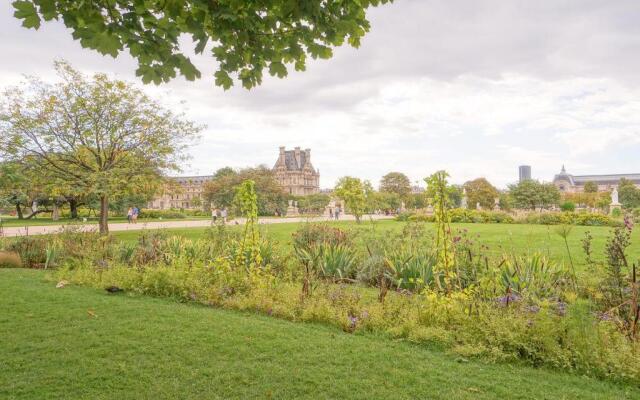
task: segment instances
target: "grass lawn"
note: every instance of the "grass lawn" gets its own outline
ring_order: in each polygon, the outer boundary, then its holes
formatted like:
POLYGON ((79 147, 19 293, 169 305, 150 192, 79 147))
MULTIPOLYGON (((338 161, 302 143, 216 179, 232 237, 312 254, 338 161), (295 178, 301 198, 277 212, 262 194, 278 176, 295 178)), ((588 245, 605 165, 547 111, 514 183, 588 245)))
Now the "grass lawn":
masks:
MULTIPOLYGON (((489 253, 496 255, 507 253, 530 253, 539 251, 559 262, 569 262, 564 241, 556 232, 557 226, 522 224, 451 224, 454 231, 467 229, 473 240, 478 240, 489 247, 489 253)), ((606 227, 595 227, 573 226, 568 239, 570 250, 576 267, 582 269, 587 268, 581 242, 586 231, 590 231, 593 237, 593 245, 594 259, 604 261, 604 249, 607 237, 612 228, 606 227)), ((278 224, 267 224, 260 226, 265 234, 283 244, 288 246, 291 242, 291 235, 298 227, 300 223, 282 223, 278 224)), ((392 231, 400 232, 406 223, 390 220, 374 221, 372 226, 382 235, 386 232, 392 231)), ((172 233, 192 239, 202 238, 207 228, 180 228, 166 230, 172 233)), ((632 244, 628 251, 631 261, 640 260, 640 229, 635 229, 632 238, 632 244)), ((345 222, 330 223, 347 229, 372 229, 370 221, 359 226, 353 222, 345 222)), ((139 231, 114 232, 116 237, 126 241, 134 241, 140 235, 139 231)), ((427 229, 432 229, 432 224, 427 224, 427 229)))
POLYGON ((95 289, 71 286, 57 290, 40 270, 0 270, 0 399, 80 398, 101 399, 185 399, 189 398, 226 399, 288 399, 292 398, 327 399, 349 398, 376 399, 408 398, 453 399, 640 399, 640 387, 611 383, 556 371, 504 364, 493 365, 460 360, 440 352, 408 343, 365 334, 351 335, 327 326, 287 322, 269 317, 177 303, 164 299, 109 294, 95 289))

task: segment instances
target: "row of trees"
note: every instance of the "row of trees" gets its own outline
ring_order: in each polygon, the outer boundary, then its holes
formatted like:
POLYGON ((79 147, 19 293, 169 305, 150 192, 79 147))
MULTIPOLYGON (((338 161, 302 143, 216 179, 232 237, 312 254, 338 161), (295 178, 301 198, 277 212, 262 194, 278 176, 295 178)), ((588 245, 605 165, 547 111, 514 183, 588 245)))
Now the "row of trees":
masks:
MULTIPOLYGON (((467 194, 467 207, 474 208, 478 204, 485 209, 493 208, 497 198, 501 209, 508 210, 512 208, 525 209, 533 209, 548 208, 558 205, 563 201, 590 208, 606 208, 611 202, 610 192, 598 191, 598 185, 594 182, 585 182, 584 191, 579 193, 561 193, 553 183, 542 183, 536 180, 525 180, 516 184, 509 185, 507 191, 501 192, 484 178, 479 178, 467 182, 460 186, 450 185, 448 189, 451 204, 456 207, 460 206, 463 193, 467 194)), ((409 178, 404 174, 397 172, 391 172, 383 177, 380 183, 380 193, 391 193, 396 195, 410 207, 421 208, 425 196, 413 194, 409 178), (418 200, 420 196, 422 201, 418 200)), ((618 184, 619 200, 623 207, 629 209, 640 207, 640 189, 628 179, 622 178, 618 184)))
MULTIPOLYGON (((448 185, 446 190, 449 197, 449 203, 454 207, 461 207, 462 199, 466 195, 467 207, 474 208, 478 205, 484 209, 494 209, 497 200, 501 209, 520 208, 525 209, 546 208, 558 204, 561 198, 559 190, 551 183, 543 183, 533 180, 529 180, 509 186, 508 192, 501 192, 485 178, 478 178, 467 182, 462 185, 448 185)), ((426 200, 425 195, 412 193, 409 177, 399 172, 391 172, 383 177, 380 183, 380 193, 393 193, 406 203, 408 208, 420 208, 424 206, 426 200)))

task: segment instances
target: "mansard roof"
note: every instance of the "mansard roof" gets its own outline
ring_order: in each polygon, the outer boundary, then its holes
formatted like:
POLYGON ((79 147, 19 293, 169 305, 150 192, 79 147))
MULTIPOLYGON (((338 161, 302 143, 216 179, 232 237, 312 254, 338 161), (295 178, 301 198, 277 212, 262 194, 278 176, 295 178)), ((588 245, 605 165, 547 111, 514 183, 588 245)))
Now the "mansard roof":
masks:
POLYGON ((592 181, 598 183, 617 183, 623 178, 627 179, 635 183, 640 183, 640 174, 619 174, 597 175, 589 175, 573 176, 573 179, 576 184, 583 184, 589 181, 592 181))
POLYGON ((577 186, 581 186, 590 181, 600 185, 614 185, 619 183, 620 179, 625 178, 636 184, 640 184, 640 173, 622 174, 613 174, 591 175, 572 175, 567 173, 563 166, 562 170, 560 174, 555 175, 553 182, 563 180, 569 181, 571 185, 577 186))
POLYGON ((299 165, 295 155, 295 150, 290 150, 285 152, 285 165, 287 170, 292 171, 298 170, 298 171, 302 170, 307 163, 306 154, 305 152, 299 152, 300 160, 299 165))
POLYGON ((206 175, 202 176, 177 176, 171 177, 169 178, 180 183, 194 182, 201 183, 212 180, 215 177, 212 175, 206 175))
POLYGON ((279 170, 283 170, 289 172, 297 172, 310 171, 316 174, 320 171, 316 171, 311 163, 310 156, 310 149, 301 150, 298 146, 293 150, 285 150, 284 147, 280 147, 280 153, 278 159, 274 165, 274 169, 279 170))

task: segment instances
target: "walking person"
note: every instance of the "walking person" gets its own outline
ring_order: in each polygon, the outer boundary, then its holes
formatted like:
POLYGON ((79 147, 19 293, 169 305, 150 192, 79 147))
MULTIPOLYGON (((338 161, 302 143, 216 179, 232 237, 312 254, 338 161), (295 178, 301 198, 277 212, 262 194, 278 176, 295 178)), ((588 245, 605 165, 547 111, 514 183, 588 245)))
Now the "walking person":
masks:
POLYGON ((223 224, 226 224, 227 220, 227 216, 228 214, 227 209, 226 207, 222 209, 221 214, 221 219, 223 224))
POLYGON ((131 207, 129 207, 127 213, 127 219, 129 224, 131 224, 133 220, 133 208, 131 207))
POLYGON ((342 210, 339 207, 337 208, 336 209, 334 214, 336 222, 338 219, 339 221, 339 215, 341 211, 342 210))
POLYGON ((211 212, 212 219, 212 223, 215 224, 217 220, 218 214, 218 210, 217 208, 213 208, 211 212))
POLYGON ((138 206, 134 206, 133 210, 132 219, 134 224, 137 224, 137 221, 140 211, 137 207, 138 206))

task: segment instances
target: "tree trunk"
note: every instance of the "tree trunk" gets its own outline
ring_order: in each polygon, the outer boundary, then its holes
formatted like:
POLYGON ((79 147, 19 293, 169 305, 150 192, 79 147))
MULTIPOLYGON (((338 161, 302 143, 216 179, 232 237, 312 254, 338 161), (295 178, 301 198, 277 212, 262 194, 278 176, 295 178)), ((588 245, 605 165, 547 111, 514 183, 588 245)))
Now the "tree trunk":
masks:
POLYGON ((105 235, 109 233, 108 226, 108 210, 109 212, 108 203, 108 199, 107 195, 102 195, 100 198, 100 207, 99 224, 99 228, 100 234, 105 234, 105 235))
POLYGON ((21 207, 19 203, 16 203, 16 208, 18 219, 22 220, 23 219, 24 219, 21 207))
POLYGON ((48 213, 53 211, 46 209, 43 210, 38 210, 34 212, 33 212, 24 218, 24 219, 28 220, 31 219, 41 213, 48 213))
POLYGON ((57 221, 59 220, 60 216, 58 204, 54 201, 53 205, 52 214, 52 220, 57 221))
POLYGON ((77 219, 78 217, 78 203, 76 199, 69 199, 68 202, 69 202, 70 212, 70 218, 73 219, 77 219))

